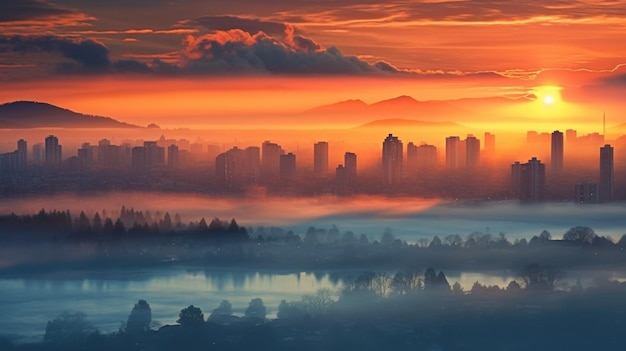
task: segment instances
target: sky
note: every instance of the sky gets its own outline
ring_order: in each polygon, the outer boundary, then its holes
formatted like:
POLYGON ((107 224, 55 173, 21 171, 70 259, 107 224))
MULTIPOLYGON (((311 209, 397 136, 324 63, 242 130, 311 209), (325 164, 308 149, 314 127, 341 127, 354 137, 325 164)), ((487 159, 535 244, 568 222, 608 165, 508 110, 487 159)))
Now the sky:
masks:
MULTIPOLYGON (((368 103, 407 94, 419 100, 448 100, 500 96, 537 100, 540 106, 552 108, 550 115, 561 118, 577 111, 609 111, 615 123, 622 122, 620 99, 626 86, 626 1, 572 0, 521 1, 473 0, 364 1, 348 0, 278 0, 266 1, 242 0, 131 0, 54 0, 21 0, 0 4, 0 102, 19 100, 46 101, 86 113, 106 115, 141 124, 152 120, 170 126, 197 124, 219 124, 229 116, 254 113, 291 113, 347 99, 360 99, 368 103)), ((522 113, 537 113, 527 108, 522 113)))

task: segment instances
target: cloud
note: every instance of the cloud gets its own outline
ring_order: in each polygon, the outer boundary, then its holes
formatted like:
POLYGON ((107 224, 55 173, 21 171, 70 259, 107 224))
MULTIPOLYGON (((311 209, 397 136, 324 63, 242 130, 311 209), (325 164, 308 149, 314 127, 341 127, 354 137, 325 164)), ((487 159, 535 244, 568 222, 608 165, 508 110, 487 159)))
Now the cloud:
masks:
POLYGON ((150 67, 143 63, 133 60, 129 60, 111 61, 109 54, 109 49, 103 44, 95 40, 73 37, 66 37, 50 35, 38 36, 28 36, 16 35, 14 36, 0 36, 0 53, 5 52, 20 53, 24 54, 29 53, 38 53, 42 52, 54 54, 59 54, 63 57, 70 60, 56 64, 56 72, 61 73, 127 73, 131 72, 140 73, 146 73, 150 72, 150 67))
POLYGON ((218 31, 198 37, 188 36, 185 40, 185 47, 183 51, 184 69, 199 72, 227 73, 238 72, 254 72, 284 74, 346 74, 399 72, 392 66, 387 64, 373 65, 354 56, 346 56, 335 47, 325 48, 311 39, 295 34, 292 28, 288 27, 283 36, 271 36, 263 32, 252 34, 239 28, 226 31, 218 31))
POLYGON ((621 22, 626 13, 626 0, 604 1, 568 0, 555 0, 539 1, 530 0, 510 1, 488 0, 446 1, 409 1, 395 0, 383 2, 357 2, 350 0, 332 1, 332 6, 325 7, 321 6, 310 7, 305 5, 301 7, 279 12, 280 20, 289 20, 295 24, 318 26, 332 23, 347 26, 387 26, 392 22, 397 25, 404 23, 446 25, 469 23, 479 24, 502 23, 500 24, 543 23, 551 22, 576 23, 594 18, 606 20, 611 19, 621 22))
POLYGON ((64 57, 70 59, 81 66, 88 69, 101 69, 110 66, 109 51, 103 44, 90 39, 86 39, 48 35, 44 36, 23 36, 17 35, 9 37, 0 37, 0 51, 9 51, 19 53, 44 52, 51 53, 59 53, 64 57))
POLYGON ((77 10, 50 3, 44 0, 20 0, 18 1, 3 1, 0 5, 0 28, 12 28, 24 26, 31 27, 73 26, 84 24, 89 21, 95 20, 94 18, 77 10))
POLYGON ((211 31, 225 31, 237 29, 247 32, 251 34, 255 34, 259 32, 263 32, 272 35, 282 35, 288 27, 288 25, 279 22, 265 21, 257 19, 253 19, 234 16, 206 16, 181 22, 180 24, 187 25, 199 25, 211 31))

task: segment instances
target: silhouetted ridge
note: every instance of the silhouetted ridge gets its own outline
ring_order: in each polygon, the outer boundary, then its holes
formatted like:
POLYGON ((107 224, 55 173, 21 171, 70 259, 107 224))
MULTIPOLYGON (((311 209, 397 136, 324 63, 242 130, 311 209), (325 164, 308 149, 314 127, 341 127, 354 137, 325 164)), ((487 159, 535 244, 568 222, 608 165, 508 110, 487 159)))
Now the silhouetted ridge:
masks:
POLYGON ((79 113, 43 102, 25 101, 17 101, 0 105, 0 128, 40 128, 44 127, 81 128, 138 128, 138 126, 118 121, 112 118, 92 115, 88 115, 79 113))
POLYGON ((462 127, 456 123, 450 122, 437 122, 425 121, 406 119, 382 119, 380 120, 376 120, 359 126, 356 128, 371 128, 394 127, 462 127))

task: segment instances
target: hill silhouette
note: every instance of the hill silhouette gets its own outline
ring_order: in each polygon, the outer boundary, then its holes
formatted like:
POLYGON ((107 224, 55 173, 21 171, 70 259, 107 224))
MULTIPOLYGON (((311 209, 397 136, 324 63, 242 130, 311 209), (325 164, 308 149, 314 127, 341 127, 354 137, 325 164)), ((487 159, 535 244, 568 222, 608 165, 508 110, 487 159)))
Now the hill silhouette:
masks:
POLYGON ((439 122, 425 121, 406 119, 380 119, 382 120, 377 120, 361 125, 355 128, 391 128, 395 127, 412 128, 416 128, 420 127, 424 128, 433 127, 460 128, 463 126, 452 122, 439 122))
POLYGON ((8 129, 13 128, 140 128, 138 126, 118 121, 108 117, 82 114, 47 103, 30 101, 17 101, 0 105, 0 128, 8 129))
POLYGON ((467 115, 469 111, 461 106, 445 101, 420 101, 409 96, 403 95, 397 97, 380 101, 370 104, 365 103, 361 100, 347 100, 331 104, 319 106, 308 110, 302 114, 306 117, 313 117, 316 121, 323 122, 336 122, 339 116, 343 122, 360 123, 364 123, 368 120, 376 119, 376 120, 399 119, 413 119, 437 121, 444 117, 447 120, 453 120, 461 116, 467 115))

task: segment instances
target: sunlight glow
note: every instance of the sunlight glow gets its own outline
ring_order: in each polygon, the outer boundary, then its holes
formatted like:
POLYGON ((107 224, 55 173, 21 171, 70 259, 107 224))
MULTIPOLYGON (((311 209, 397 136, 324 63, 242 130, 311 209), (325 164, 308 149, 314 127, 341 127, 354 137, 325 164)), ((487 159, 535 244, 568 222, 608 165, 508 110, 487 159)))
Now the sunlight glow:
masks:
POLYGON ((548 106, 550 106, 554 104, 554 97, 551 95, 546 95, 543 99, 543 103, 548 106))

